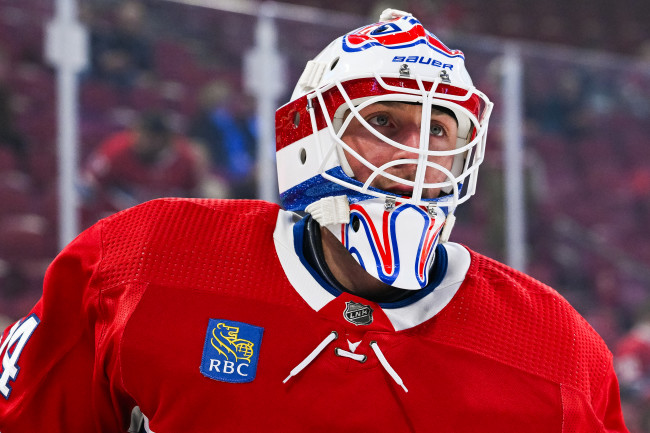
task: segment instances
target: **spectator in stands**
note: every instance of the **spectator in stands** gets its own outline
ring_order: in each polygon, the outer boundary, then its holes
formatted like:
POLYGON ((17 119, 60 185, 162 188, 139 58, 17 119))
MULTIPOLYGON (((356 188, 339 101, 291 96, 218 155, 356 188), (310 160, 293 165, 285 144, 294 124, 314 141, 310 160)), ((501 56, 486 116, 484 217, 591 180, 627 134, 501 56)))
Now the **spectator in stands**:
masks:
POLYGON ((202 89, 199 100, 200 108, 192 120, 189 130, 189 135, 204 148, 210 159, 212 172, 225 179, 230 186, 234 198, 256 198, 255 177, 255 132, 253 119, 236 113, 236 104, 227 83, 218 80, 210 83, 202 89))
POLYGON ((126 0, 118 5, 115 17, 115 24, 105 27, 91 22, 91 53, 92 75, 97 78, 107 81, 119 87, 130 87, 145 81, 150 77, 153 66, 153 51, 152 44, 145 35, 143 31, 145 27, 143 18, 145 14, 145 9, 143 3, 132 0, 126 0))
POLYGON ((142 114, 132 129, 125 130, 108 137, 90 157, 83 174, 83 187, 87 207, 101 214, 118 210, 155 198, 165 196, 176 196, 189 197, 202 195, 201 188, 205 167, 192 143, 186 138, 174 132, 169 124, 169 119, 162 113, 153 111, 142 114))
POLYGON ((27 163, 27 141, 23 134, 15 127, 13 107, 14 95, 8 81, 11 70, 10 59, 3 47, 0 47, 0 148, 7 148, 15 158, 17 166, 14 168, 26 169, 27 163))

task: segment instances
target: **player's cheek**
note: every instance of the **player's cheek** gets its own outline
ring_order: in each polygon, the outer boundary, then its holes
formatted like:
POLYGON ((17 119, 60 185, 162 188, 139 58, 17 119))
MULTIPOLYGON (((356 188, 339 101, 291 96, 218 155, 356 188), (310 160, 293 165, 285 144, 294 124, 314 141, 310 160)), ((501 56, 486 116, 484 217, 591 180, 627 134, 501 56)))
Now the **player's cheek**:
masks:
MULTIPOLYGON (((429 183, 434 182, 441 182, 446 180, 447 178, 446 174, 442 171, 434 167, 428 167, 425 177, 429 183)), ((451 171, 452 166, 453 162, 453 156, 433 156, 429 158, 429 162, 430 162, 443 167, 447 170, 451 171)))

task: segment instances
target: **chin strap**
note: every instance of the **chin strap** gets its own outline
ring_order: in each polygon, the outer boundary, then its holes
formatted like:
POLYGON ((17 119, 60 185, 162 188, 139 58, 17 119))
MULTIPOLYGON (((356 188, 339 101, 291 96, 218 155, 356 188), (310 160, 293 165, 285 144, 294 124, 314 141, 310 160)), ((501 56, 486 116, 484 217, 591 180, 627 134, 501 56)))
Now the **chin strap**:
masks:
POLYGON ((440 236, 440 243, 444 243, 448 242, 452 230, 455 224, 456 218, 454 214, 450 212, 447 216, 443 227, 440 236))
POLYGON ((350 221, 350 211, 349 202, 347 196, 343 195, 341 196, 325 197, 309 205, 305 209, 305 211, 311 214, 314 219, 322 226, 326 226, 338 224, 348 224, 350 221))

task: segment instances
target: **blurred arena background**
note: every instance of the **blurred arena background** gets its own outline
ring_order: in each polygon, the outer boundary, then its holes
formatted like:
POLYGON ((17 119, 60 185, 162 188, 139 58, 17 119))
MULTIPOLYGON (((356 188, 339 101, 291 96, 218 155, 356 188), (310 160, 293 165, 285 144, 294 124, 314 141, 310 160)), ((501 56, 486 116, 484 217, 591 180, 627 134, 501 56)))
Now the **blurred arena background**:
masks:
POLYGON ((643 0, 459 0, 451 2, 426 0, 369 1, 299 0, 282 3, 225 0, 86 0, 77 5, 67 0, 67 12, 53 0, 0 0, 0 314, 5 324, 25 314, 38 299, 45 268, 68 239, 102 217, 130 205, 162 195, 275 199, 272 133, 266 113, 287 101, 306 61, 341 33, 375 20, 385 6, 410 11, 450 47, 464 50, 474 83, 495 102, 485 162, 481 171, 477 195, 460 209, 452 240, 514 265, 557 289, 582 313, 615 353, 628 424, 632 432, 650 432, 650 139, 650 2, 643 0), (154 133, 171 131, 183 140, 182 150, 170 149, 157 168, 177 164, 200 175, 184 178, 154 169, 141 175, 123 166, 131 184, 110 185, 105 162, 111 157, 110 144, 142 118, 154 133), (68 106, 62 104, 61 67, 66 57, 76 69, 68 106), (49 29, 66 13, 77 21, 76 33, 49 29), (56 31, 63 41, 88 41, 86 55, 80 47, 57 48, 56 31), (64 195, 65 179, 58 175, 61 162, 72 189, 64 195))

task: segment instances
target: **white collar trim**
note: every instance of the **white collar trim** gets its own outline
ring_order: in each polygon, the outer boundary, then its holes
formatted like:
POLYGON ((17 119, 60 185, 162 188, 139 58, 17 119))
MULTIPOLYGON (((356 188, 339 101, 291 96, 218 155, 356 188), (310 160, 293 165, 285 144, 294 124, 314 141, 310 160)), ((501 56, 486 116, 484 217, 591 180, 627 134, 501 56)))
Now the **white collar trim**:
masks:
MULTIPOLYGON (((447 271, 442 281, 433 291, 417 301, 402 307, 382 309, 391 322, 396 331, 407 329, 418 325, 432 318, 444 308, 451 301, 463 282, 470 265, 471 259, 469 251, 459 244, 448 242, 444 244, 448 257, 447 271)), ((324 289, 305 267, 295 251, 294 244, 293 228, 295 223, 294 214, 280 209, 274 233, 274 242, 277 253, 284 272, 292 286, 311 308, 318 311, 337 297, 324 289)))
POLYGON ((294 244, 293 228, 295 223, 295 215, 289 211, 280 210, 274 233, 274 240, 276 251, 283 269, 290 283, 298 293, 309 305, 309 306, 317 312, 336 297, 330 293, 319 284, 305 267, 295 251, 294 244))

